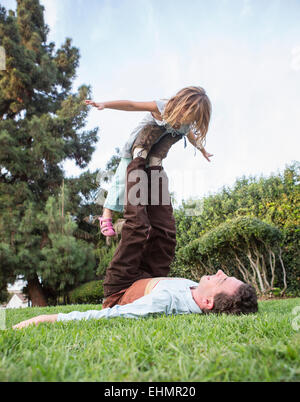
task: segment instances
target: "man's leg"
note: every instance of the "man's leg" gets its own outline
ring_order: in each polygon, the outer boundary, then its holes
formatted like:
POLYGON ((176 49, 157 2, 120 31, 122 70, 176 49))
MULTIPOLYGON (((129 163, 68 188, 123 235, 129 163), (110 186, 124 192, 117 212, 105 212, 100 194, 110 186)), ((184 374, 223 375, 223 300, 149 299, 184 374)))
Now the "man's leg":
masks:
MULTIPOLYGON (((158 205, 132 205, 129 201, 128 196, 131 189, 135 186, 136 182, 129 182, 126 179, 126 188, 125 192, 127 200, 127 204, 124 208, 124 218, 126 219, 122 231, 121 240, 109 267, 107 270, 104 282, 104 296, 107 297, 122 291, 132 285, 136 280, 158 276, 167 276, 170 264, 174 258, 176 242, 176 233, 175 222, 171 203, 165 206, 165 194, 169 195, 168 186, 163 185, 164 180, 160 183, 158 196, 159 200, 158 205), (154 250, 158 251, 157 255, 150 255, 154 250), (151 230, 148 217, 148 213, 151 218, 151 230), (143 260, 143 266, 141 266, 141 260, 143 260)), ((150 144, 162 135, 162 127, 152 127, 150 132, 148 126, 134 143, 133 150, 141 146, 148 151, 150 144), (151 133, 151 141, 147 136, 151 133)), ((167 155, 169 149, 173 143, 178 141, 180 137, 175 138, 168 135, 159 140, 160 146, 154 146, 155 156, 163 158, 167 155)), ((127 166, 127 176, 135 170, 145 170, 146 160, 142 157, 137 157, 127 166)), ((146 169, 148 176, 151 180, 151 171, 162 171, 162 167, 153 167, 146 169)), ((150 204, 151 204, 151 184, 148 180, 150 204)), ((153 195, 157 197, 157 189, 153 195)), ((149 155, 153 154, 152 147, 149 155)), ((163 171, 163 177, 167 178, 163 171)))
POLYGON ((151 226, 148 238, 144 248, 140 269, 146 271, 153 277, 168 276, 170 269, 170 265, 175 257, 176 239, 176 227, 168 186, 168 178, 162 166, 162 160, 166 158, 171 147, 182 138, 180 135, 172 136, 172 134, 167 134, 156 143, 152 147, 148 155, 148 158, 150 166, 146 169, 148 175, 149 191, 149 200, 147 208, 148 218, 151 226), (151 190, 154 198, 159 199, 158 205, 154 205, 153 198, 151 201, 151 190), (158 187, 157 177, 155 180, 155 175, 161 176, 158 187), (169 197, 169 203, 165 202, 169 197))
POLYGON ((149 203, 146 207, 149 221, 151 226, 149 232, 148 238, 145 244, 140 265, 140 270, 146 271, 153 277, 164 277, 168 276, 170 269, 170 265, 174 258, 176 243, 176 227, 168 186, 168 179, 164 169, 160 166, 151 166, 146 169, 148 175, 149 189, 149 203))
MULTIPOLYGON (((135 264, 140 260, 140 264, 131 267, 132 277, 131 283, 124 284, 124 279, 127 281, 129 277, 128 272, 128 267, 120 266, 119 271, 121 274, 121 290, 117 291, 115 287, 107 283, 105 289, 114 288, 114 293, 105 292, 106 297, 103 303, 103 308, 112 307, 117 304, 121 305, 130 303, 145 294, 145 290, 151 278, 160 277, 167 277, 175 254, 176 240, 176 232, 175 221, 168 188, 168 179, 165 172, 162 167, 155 166, 146 168, 148 179, 148 204, 146 208, 147 217, 151 224, 149 228, 147 239, 141 242, 137 245, 135 264)), ((116 266, 116 262, 109 267, 107 273, 111 272, 112 268, 116 266)), ((122 232, 122 237, 126 236, 126 232, 122 232)), ((112 285, 113 285, 113 279, 112 275, 110 279, 112 285)), ((128 224, 126 220, 124 225, 128 224)))
MULTIPOLYGON (((127 174, 125 194, 126 198, 124 208, 124 214, 125 222, 122 229, 121 239, 109 267, 108 267, 104 281, 104 296, 107 297, 129 287, 137 280, 152 277, 149 273, 140 270, 140 264, 142 256, 143 247, 148 235, 150 224, 147 216, 146 205, 141 205, 141 202, 134 206, 137 200, 133 200, 134 198, 136 185, 140 182, 140 198, 143 194, 147 194, 147 188, 148 184, 145 178, 139 181, 137 176, 135 181, 129 181, 130 177, 136 173, 140 173, 147 177, 145 171, 146 159, 141 157, 137 157, 128 165, 126 174, 127 174)), ((145 199, 145 204, 148 202, 145 199)))

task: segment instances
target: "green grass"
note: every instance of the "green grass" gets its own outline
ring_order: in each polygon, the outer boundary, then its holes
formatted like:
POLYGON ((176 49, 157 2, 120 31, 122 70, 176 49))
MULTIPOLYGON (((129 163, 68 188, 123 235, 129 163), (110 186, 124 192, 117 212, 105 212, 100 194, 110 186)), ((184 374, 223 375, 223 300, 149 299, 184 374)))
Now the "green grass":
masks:
MULTIPOLYGON (((300 305, 300 298, 259 302, 259 314, 238 317, 223 315, 219 316, 213 315, 162 316, 135 320, 121 318, 84 321, 46 323, 20 330, 7 329, 0 332, 0 381, 169 381, 300 381, 300 330, 293 329, 292 323, 295 318, 293 308, 300 305)), ((35 315, 60 312, 81 311, 100 308, 99 306, 82 305, 60 307, 7 310, 6 328, 35 315)))

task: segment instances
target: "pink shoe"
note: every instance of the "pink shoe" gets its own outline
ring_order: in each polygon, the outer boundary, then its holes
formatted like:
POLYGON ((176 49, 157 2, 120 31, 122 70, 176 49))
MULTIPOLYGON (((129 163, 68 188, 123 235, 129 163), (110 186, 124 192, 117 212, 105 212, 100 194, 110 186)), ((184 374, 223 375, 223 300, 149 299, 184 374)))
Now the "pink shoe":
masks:
POLYGON ((99 220, 101 232, 104 236, 113 237, 111 236, 116 236, 112 223, 112 219, 110 218, 106 218, 98 217, 99 220))

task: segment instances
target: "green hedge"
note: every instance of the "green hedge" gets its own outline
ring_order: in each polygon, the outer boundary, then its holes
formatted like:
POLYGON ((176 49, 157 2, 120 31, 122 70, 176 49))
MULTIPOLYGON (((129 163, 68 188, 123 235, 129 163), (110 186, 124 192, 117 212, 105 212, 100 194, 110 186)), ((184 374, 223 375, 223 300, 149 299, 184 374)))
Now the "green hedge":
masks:
MULTIPOLYGON (((280 242, 281 256, 286 270, 287 294, 296 296, 300 295, 300 217, 299 213, 300 199, 300 162, 293 162, 290 166, 286 166, 285 172, 267 177, 242 177, 231 187, 225 187, 217 193, 192 202, 184 203, 178 210, 174 210, 177 232, 176 238, 177 242, 175 259, 171 265, 171 275, 195 279, 195 272, 194 265, 198 266, 198 275, 200 262, 206 264, 209 256, 210 262, 214 264, 216 269, 222 268, 224 257, 229 254, 228 248, 223 246, 229 243, 229 249, 233 250, 236 243, 233 238, 234 231, 230 227, 226 226, 230 220, 242 217, 254 218, 276 227, 281 233, 276 244, 280 242)), ((274 245, 272 238, 276 237, 276 229, 269 230, 261 224, 246 226, 246 232, 250 235, 252 226, 252 238, 256 238, 255 243, 257 244, 257 234, 264 239, 266 234, 269 245, 274 245)), ((284 288, 281 265, 277 253, 276 269, 277 279, 273 286, 284 288)), ((237 242, 240 243, 240 235, 237 242)), ((264 245, 259 241, 260 246, 264 245)))
POLYGON ((107 269, 115 253, 116 249, 118 245, 116 241, 112 240, 112 244, 113 243, 110 247, 106 246, 99 247, 96 251, 96 256, 98 257, 99 261, 99 262, 96 273, 99 277, 104 276, 107 269))
POLYGON ((69 292, 69 302, 72 304, 98 304, 102 302, 104 296, 103 287, 103 280, 96 280, 84 284, 80 286, 69 292))
POLYGON ((287 268, 289 290, 291 294, 299 296, 300 294, 300 226, 294 226, 284 228, 283 232, 284 236, 283 247, 283 255, 282 255, 284 263, 287 268))
POLYGON ((282 292, 286 291, 287 287, 285 266, 281 262, 283 234, 275 225, 271 225, 256 218, 248 217, 239 217, 225 222, 209 231, 199 238, 192 241, 186 246, 181 248, 177 253, 177 260, 184 266, 188 266, 191 272, 198 281, 202 275, 213 274, 220 268, 229 275, 233 275, 244 281, 253 285, 259 294, 263 294, 272 291, 275 287, 282 286, 282 292))

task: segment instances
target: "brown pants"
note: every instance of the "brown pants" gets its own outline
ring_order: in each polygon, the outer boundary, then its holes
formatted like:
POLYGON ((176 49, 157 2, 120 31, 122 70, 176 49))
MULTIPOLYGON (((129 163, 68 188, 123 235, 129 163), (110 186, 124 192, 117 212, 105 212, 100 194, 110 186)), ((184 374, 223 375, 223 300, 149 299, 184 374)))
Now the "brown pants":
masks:
MULTIPOLYGON (((122 229, 121 240, 117 248, 113 258, 106 272, 104 283, 104 297, 118 300, 132 284, 138 280, 157 277, 167 277, 170 269, 170 264, 175 256, 176 236, 175 220, 173 214, 173 210, 170 199, 168 204, 166 204, 166 194, 169 194, 166 175, 162 166, 154 166, 146 168, 146 160, 141 157, 137 157, 127 166, 127 176, 125 193, 126 197, 124 209, 124 214, 125 222, 122 229), (137 206, 130 202, 130 192, 137 183, 142 183, 141 190, 147 192, 148 185, 148 205, 142 205, 141 201, 137 206), (140 181, 138 176, 134 182, 128 180, 130 174, 136 171, 141 171, 146 172, 148 181, 140 181), (158 174, 162 176, 157 187, 158 174)), ((104 306, 110 305, 108 298, 104 306)))

